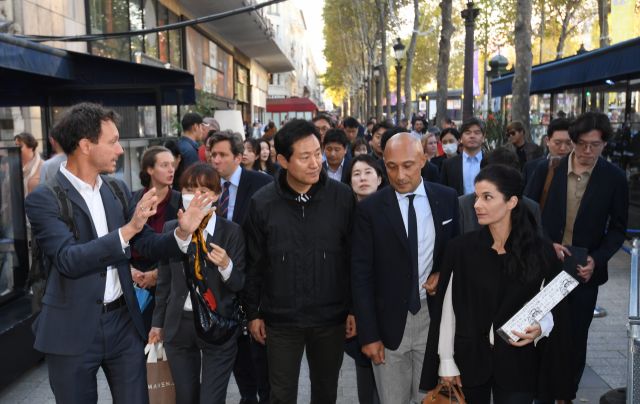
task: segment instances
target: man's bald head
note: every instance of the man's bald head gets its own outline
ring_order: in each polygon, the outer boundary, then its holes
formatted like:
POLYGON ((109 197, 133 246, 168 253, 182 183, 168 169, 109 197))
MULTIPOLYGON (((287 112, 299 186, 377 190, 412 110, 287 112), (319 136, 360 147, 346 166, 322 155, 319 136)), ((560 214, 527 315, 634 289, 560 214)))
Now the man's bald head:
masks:
POLYGON ((384 152, 384 160, 391 186, 399 193, 404 194, 414 192, 421 182, 421 170, 427 160, 420 141, 416 136, 406 132, 397 134, 390 138, 386 145, 384 152))

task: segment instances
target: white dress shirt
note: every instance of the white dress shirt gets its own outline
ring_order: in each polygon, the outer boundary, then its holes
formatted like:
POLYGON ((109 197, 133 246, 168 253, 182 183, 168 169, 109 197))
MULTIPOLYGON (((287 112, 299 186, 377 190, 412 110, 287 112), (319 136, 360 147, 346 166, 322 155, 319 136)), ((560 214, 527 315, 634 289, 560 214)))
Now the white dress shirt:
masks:
POLYGON ((417 225, 418 247, 418 266, 419 276, 420 298, 422 300, 426 299, 427 295, 426 289, 422 287, 426 282, 432 270, 435 239, 435 230, 432 213, 427 195, 424 186, 422 179, 420 185, 413 193, 401 194, 396 191, 398 201, 406 232, 408 238, 408 219, 409 201, 408 196, 412 194, 416 195, 413 201, 414 209, 416 213, 417 225))
POLYGON ((469 156, 464 150, 462 154, 463 162, 463 179, 464 195, 469 194, 474 192, 475 186, 475 179, 480 171, 480 164, 482 160, 483 155, 481 151, 473 157, 469 156))
POLYGON ((330 178, 340 182, 342 181, 342 177, 344 162, 345 160, 344 157, 337 171, 333 171, 329 164, 327 162, 327 173, 329 177, 330 178))
MULTIPOLYGON (((242 171, 241 166, 238 166, 236 170, 232 175, 228 181, 230 182, 229 191, 229 200, 227 214, 227 219, 232 221, 234 211, 236 198, 241 177, 242 171)), ((228 180, 221 178, 221 186, 224 191, 224 184, 228 180)))
MULTIPOLYGON (((203 236, 205 243, 209 236, 209 235, 213 236, 215 232, 215 228, 217 220, 217 215, 213 214, 206 227, 203 232, 203 236)), ((226 269, 222 270, 219 266, 217 267, 222 277, 223 281, 227 281, 231 274, 233 268, 233 264, 230 258, 228 267, 226 269)), ((183 310, 188 311, 193 311, 193 310, 190 298, 190 291, 187 296, 183 310)), ((206 247, 210 250, 210 245, 206 247)))
MULTIPOLYGON (((100 192, 100 188, 103 182, 100 176, 97 177, 95 187, 92 187, 71 173, 66 168, 67 161, 61 163, 60 170, 82 197, 87 205, 95 228, 99 239, 109 233, 104 206, 100 192)), ((107 273, 103 304, 117 300, 123 293, 116 265, 105 268, 107 273)), ((190 236, 186 241, 180 240, 176 235, 176 239, 181 250, 185 253, 191 238, 190 236)), ((123 252, 129 245, 129 243, 124 243, 120 228, 118 231, 123 252)))
MULTIPOLYGON (((455 313, 453 309, 452 288, 452 283, 453 273, 450 278, 444 299, 439 335, 439 341, 438 352, 440 359, 439 372, 439 376, 450 377, 460 375, 460 372, 454 360, 454 342, 456 323, 455 313)), ((541 335, 534 340, 535 345, 542 337, 548 337, 554 326, 553 316, 550 312, 539 321, 541 329, 541 335)), ((494 346, 494 327, 492 323, 489 335, 490 344, 494 346)))

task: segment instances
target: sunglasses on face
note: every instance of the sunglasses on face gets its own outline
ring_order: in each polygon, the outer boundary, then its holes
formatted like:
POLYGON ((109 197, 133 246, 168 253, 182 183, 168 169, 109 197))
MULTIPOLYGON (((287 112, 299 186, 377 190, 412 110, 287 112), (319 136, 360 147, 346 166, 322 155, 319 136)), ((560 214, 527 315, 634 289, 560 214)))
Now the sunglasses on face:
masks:
POLYGON ((516 135, 516 131, 510 131, 512 132, 508 132, 505 134, 509 137, 515 136, 516 135))

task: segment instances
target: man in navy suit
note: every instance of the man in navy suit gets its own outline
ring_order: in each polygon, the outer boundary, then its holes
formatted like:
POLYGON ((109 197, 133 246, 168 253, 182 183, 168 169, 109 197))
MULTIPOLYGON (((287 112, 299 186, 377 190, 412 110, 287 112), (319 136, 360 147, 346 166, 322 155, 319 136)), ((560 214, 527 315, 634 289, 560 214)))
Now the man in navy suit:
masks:
POLYGON ((543 192, 549 173, 549 166, 546 161, 540 162, 523 195, 541 204, 543 229, 553 243, 559 258, 564 261, 563 253, 571 255, 566 245, 588 249, 587 266, 578 266, 579 275, 586 279, 568 295, 571 314, 572 346, 574 377, 574 388, 577 393, 586 362, 588 333, 596 304, 599 286, 608 281, 608 262, 621 247, 626 237, 629 202, 629 188, 625 172, 601 157, 602 151, 614 134, 607 115, 600 113, 588 112, 579 116, 569 127, 569 135, 576 149, 561 160, 559 166, 554 169, 546 200, 541 202, 543 192))
POLYGON ((426 162, 421 143, 415 136, 408 133, 401 133, 392 137, 386 145, 384 155, 390 186, 367 197, 357 205, 353 232, 352 269, 352 291, 359 341, 363 346, 362 351, 373 360, 376 384, 382 403, 422 402, 427 392, 418 392, 430 319, 427 305, 433 297, 438 280, 440 268, 448 241, 460 233, 458 197, 454 189, 425 181, 420 174, 426 162))
POLYGON ((178 213, 179 226, 174 233, 159 236, 145 222, 157 212, 152 208, 156 203, 155 189, 150 190, 137 205, 125 185, 121 184, 128 202, 128 216, 132 219, 127 223, 120 202, 98 174, 114 172, 118 156, 123 154, 116 126, 121 119, 115 112, 95 104, 84 103, 73 106, 52 129, 68 158, 55 175, 71 204, 77 232, 75 236, 62 219, 55 197, 45 185, 41 184, 25 199, 26 212, 37 240, 51 268, 43 303, 43 308, 33 327, 36 337, 35 348, 46 354, 51 387, 58 403, 94 403, 98 400, 96 374, 102 366, 116 403, 148 403, 148 393, 144 347, 147 338, 129 267, 130 245, 145 256, 159 260, 181 255, 186 249, 202 218, 213 210, 203 208, 213 200, 206 195, 197 195, 187 211, 178 213))
MULTIPOLYGON (((261 172, 245 170, 240 166, 244 149, 243 140, 240 134, 227 130, 214 134, 209 140, 212 164, 220 175, 223 190, 219 202, 218 210, 223 218, 231 219, 236 224, 242 225, 250 199, 260 188, 274 181, 272 176, 261 172)), ((256 402, 259 395, 260 403, 269 403, 269 390, 267 355, 265 346, 252 340, 251 335, 242 335, 237 339, 238 351, 233 371, 242 398, 240 404, 256 402)))

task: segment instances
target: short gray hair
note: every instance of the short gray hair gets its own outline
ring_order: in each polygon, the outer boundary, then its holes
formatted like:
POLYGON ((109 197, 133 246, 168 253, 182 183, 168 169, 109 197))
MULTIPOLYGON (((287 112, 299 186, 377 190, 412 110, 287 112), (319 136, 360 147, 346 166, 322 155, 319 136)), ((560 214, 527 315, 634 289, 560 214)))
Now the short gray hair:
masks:
POLYGON ((244 151, 244 142, 241 134, 237 132, 233 132, 232 130, 225 130, 223 131, 219 131, 215 133, 209 138, 207 146, 210 148, 216 143, 224 141, 229 141, 232 154, 235 156, 239 155, 243 155, 244 151))

